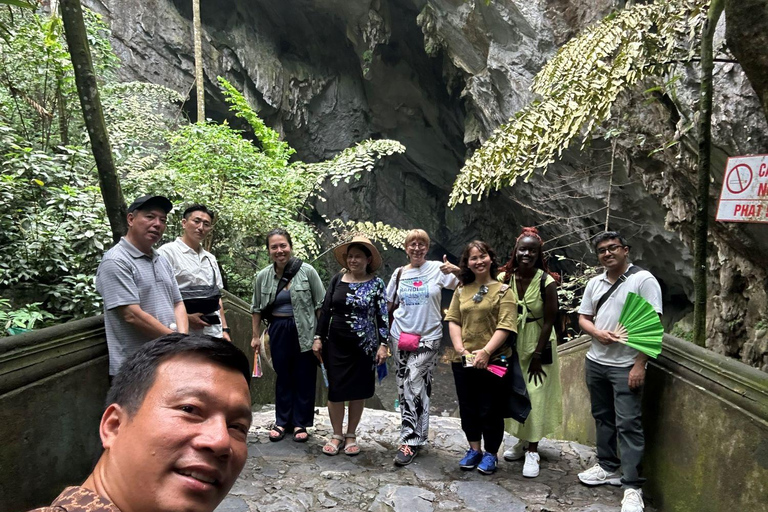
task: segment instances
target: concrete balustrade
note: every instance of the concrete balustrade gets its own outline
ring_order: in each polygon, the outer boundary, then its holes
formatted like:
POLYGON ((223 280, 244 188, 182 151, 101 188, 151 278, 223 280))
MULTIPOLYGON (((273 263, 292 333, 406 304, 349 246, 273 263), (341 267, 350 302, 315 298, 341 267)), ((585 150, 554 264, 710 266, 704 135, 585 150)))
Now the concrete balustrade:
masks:
POLYGON ((108 360, 102 317, 94 317, 15 336, 0 339, 0 511, 14 512, 49 503, 64 487, 84 480, 100 454, 98 427, 108 387, 108 360))

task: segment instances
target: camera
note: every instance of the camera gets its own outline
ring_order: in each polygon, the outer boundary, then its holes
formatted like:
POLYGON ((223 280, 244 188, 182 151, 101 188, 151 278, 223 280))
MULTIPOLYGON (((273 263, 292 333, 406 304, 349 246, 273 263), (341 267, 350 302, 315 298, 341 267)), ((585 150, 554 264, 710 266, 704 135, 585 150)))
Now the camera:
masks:
POLYGON ((211 313, 207 314, 201 315, 200 319, 205 322, 212 325, 219 325, 221 322, 220 317, 215 313, 211 313))

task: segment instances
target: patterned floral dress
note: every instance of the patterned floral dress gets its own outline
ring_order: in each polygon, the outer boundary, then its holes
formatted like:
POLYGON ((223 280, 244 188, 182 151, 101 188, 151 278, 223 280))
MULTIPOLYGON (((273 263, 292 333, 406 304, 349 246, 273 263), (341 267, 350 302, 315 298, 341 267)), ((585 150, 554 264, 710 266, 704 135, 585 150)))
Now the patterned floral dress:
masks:
POLYGON ((347 283, 336 277, 328 290, 321 317, 319 334, 324 338, 323 349, 323 360, 328 374, 329 386, 329 401, 336 402, 365 399, 373 396, 375 388, 375 358, 379 345, 387 341, 388 323, 384 282, 378 276, 368 281, 357 283, 347 283), (321 331, 327 326, 326 334, 321 331))

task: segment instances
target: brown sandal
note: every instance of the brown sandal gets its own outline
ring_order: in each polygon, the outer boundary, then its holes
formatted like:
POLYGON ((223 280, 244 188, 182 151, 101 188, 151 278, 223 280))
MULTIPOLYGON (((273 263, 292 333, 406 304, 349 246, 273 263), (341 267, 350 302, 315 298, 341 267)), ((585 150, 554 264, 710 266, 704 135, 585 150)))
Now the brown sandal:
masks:
POLYGON ((309 437, 308 433, 305 427, 297 427, 293 433, 293 441, 299 443, 303 443, 307 441, 309 437))
POLYGON ((271 429, 269 436, 270 441, 275 442, 281 441, 285 437, 286 433, 286 429, 280 426, 274 425, 271 429), (277 435, 273 435, 273 432, 277 432, 277 435))

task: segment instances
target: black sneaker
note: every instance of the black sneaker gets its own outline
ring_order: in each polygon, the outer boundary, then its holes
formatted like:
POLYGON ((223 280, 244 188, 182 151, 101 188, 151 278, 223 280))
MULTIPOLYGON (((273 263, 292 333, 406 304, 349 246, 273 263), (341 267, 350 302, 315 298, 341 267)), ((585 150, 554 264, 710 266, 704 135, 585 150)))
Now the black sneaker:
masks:
POLYGON ((405 466, 409 464, 414 460, 418 453, 420 448, 419 446, 412 446, 404 444, 405 445, 401 445, 394 459, 394 464, 398 466, 405 466))

